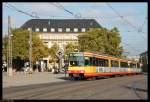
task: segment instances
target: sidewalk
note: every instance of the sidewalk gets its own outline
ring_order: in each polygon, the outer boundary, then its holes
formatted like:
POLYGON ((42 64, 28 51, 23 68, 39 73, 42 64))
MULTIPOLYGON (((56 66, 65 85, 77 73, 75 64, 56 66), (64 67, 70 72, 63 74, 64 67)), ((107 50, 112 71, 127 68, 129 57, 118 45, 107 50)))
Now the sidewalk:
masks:
POLYGON ((2 86, 3 88, 17 86, 21 86, 35 84, 49 83, 52 82, 60 82, 67 81, 62 78, 65 77, 65 74, 54 74, 50 72, 35 72, 32 74, 26 74, 22 72, 18 72, 12 76, 8 76, 7 73, 4 72, 3 75, 3 84, 2 86))

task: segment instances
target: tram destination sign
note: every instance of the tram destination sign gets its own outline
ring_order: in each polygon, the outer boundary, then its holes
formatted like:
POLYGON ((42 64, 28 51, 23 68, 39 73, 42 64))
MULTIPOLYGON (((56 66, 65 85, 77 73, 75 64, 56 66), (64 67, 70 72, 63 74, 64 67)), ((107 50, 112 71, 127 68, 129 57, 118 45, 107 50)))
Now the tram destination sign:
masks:
POLYGON ((70 56, 83 56, 83 54, 81 53, 70 53, 70 56))

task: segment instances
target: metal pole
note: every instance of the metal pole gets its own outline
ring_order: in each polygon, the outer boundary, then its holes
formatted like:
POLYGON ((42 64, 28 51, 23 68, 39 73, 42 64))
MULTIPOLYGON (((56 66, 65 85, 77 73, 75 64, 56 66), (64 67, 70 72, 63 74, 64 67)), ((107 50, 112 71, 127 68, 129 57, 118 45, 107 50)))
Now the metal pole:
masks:
POLYGON ((60 63, 59 72, 62 68, 62 58, 60 58, 59 62, 60 60, 60 63))
POLYGON ((32 29, 30 29, 29 32, 29 59, 30 71, 31 73, 33 71, 32 66, 32 29))
POLYGON ((148 54, 146 54, 146 59, 148 65, 148 54))
POLYGON ((13 35, 11 33, 11 18, 12 17, 8 16, 8 38, 9 36, 8 41, 8 67, 7 68, 8 76, 12 76, 13 72, 12 74, 12 37, 13 35))

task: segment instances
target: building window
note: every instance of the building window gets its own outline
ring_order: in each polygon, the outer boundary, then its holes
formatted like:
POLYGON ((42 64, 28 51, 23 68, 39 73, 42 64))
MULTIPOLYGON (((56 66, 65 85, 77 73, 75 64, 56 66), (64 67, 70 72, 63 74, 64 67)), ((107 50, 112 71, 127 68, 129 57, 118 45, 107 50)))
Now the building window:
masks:
POLYGON ((66 32, 70 32, 70 28, 66 28, 66 32))
POLYGON ((76 45, 79 43, 77 42, 73 43, 76 45))
POLYGON ((48 47, 48 42, 44 42, 44 45, 48 47))
POLYGON ((90 22, 91 27, 93 24, 93 22, 90 22))
POLYGON ((43 32, 47 32, 47 28, 43 28, 43 32))
POLYGON ((50 20, 48 23, 49 27, 50 25, 50 20))
POLYGON ((74 32, 78 32, 78 28, 74 28, 74 32))
POLYGON ((32 30, 30 29, 32 28, 28 28, 28 31, 32 30))
POLYGON ((39 28, 36 28, 35 31, 38 32, 39 32, 39 28))
POLYGON ((55 32, 55 29, 53 28, 51 28, 51 32, 55 32))
POLYGON ((62 28, 58 28, 58 32, 62 32, 62 28))
POLYGON ((85 32, 86 30, 87 29, 83 28, 82 27, 81 32, 85 32))

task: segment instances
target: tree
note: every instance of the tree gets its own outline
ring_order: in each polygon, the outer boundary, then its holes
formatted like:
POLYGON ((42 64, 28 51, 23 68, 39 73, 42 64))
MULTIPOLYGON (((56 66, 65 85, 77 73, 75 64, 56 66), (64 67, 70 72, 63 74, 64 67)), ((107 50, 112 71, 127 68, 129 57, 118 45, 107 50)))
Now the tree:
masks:
POLYGON ((68 43, 65 47, 65 55, 67 55, 71 52, 75 52, 76 49, 78 49, 78 46, 74 44, 70 43, 68 43))
POLYGON ((43 43, 37 35, 38 34, 34 34, 33 32, 33 46, 32 44, 33 48, 33 56, 32 54, 33 61, 34 63, 41 58, 46 57, 49 55, 48 51, 48 47, 44 45, 43 44, 43 43))
POLYGON ((58 51, 59 47, 60 46, 56 43, 55 42, 51 48, 49 48, 49 52, 48 50, 50 57, 51 55, 51 59, 50 62, 56 62, 57 58, 56 53, 58 51))
POLYGON ((77 45, 70 43, 68 43, 65 47, 65 57, 64 55, 65 59, 67 58, 69 53, 72 52, 73 52, 77 51, 78 47, 77 45))
MULTIPOLYGON (((18 29, 13 29, 12 32, 13 36, 12 41, 13 39, 12 44, 13 46, 12 47, 13 63, 13 67, 20 67, 23 65, 20 63, 23 61, 28 61, 29 59, 29 32, 28 30, 18 29), (21 64, 21 65, 19 65, 17 64, 21 64)), ((36 61, 37 60, 42 57, 44 57, 48 55, 48 48, 44 46, 37 33, 33 32, 32 35, 32 61, 34 65, 36 61)), ((8 43, 8 39, 7 42, 6 40, 5 43, 2 44, 7 46, 8 44, 8 43)), ((5 37, 7 38, 3 38, 3 40, 5 40, 9 38, 5 37)), ((8 48, 6 47, 5 47, 4 51, 8 48)))
POLYGON ((3 61, 6 61, 8 56, 7 57, 7 53, 8 41, 8 36, 5 36, 2 40, 2 57, 3 61))
MULTIPOLYGON (((22 59, 28 59, 29 57, 29 31, 21 29, 14 29, 16 30, 12 30, 14 31, 12 32, 14 36, 13 39, 13 52, 14 58, 19 57, 22 59)), ((34 64, 38 58, 44 57, 48 55, 48 49, 47 47, 43 45, 43 43, 38 36, 37 33, 33 32, 32 35, 32 60, 34 64)))
POLYGON ((92 29, 87 32, 82 34, 78 36, 79 42, 79 47, 80 51, 85 51, 92 52, 100 54, 106 54, 111 55, 117 57, 121 57, 123 49, 121 45, 120 47, 121 40, 119 32, 117 28, 116 27, 110 30, 106 29, 107 28, 92 29))

